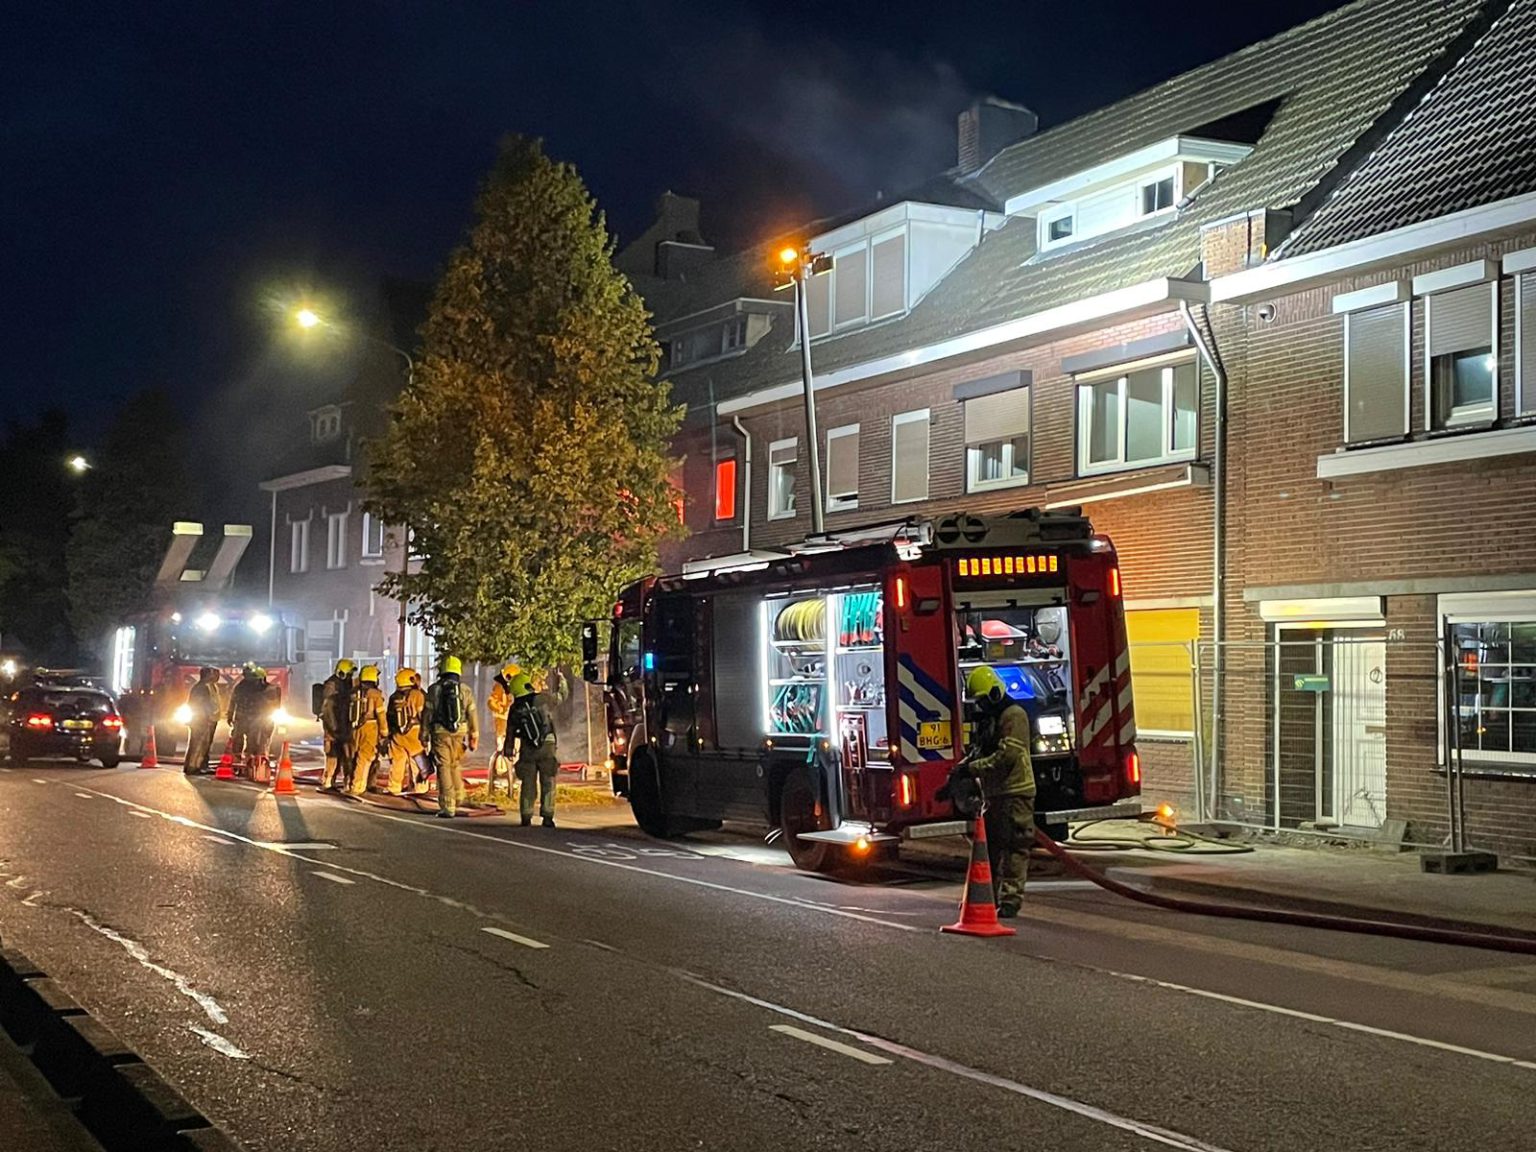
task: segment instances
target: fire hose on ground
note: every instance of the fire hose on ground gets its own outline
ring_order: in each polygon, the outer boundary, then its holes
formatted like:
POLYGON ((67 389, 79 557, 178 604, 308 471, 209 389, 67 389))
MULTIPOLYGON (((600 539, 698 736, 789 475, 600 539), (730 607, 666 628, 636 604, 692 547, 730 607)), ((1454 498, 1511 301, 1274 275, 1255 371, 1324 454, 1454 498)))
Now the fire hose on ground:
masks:
POLYGON ((1286 925, 1530 955, 1536 955, 1536 936, 1511 930, 1507 935, 1496 931, 1476 932, 1380 920, 1363 920, 1330 915, 1192 900, 1145 891, 1113 879, 1084 863, 1042 831, 1036 828, 1035 840, 1071 873, 1119 896, 1161 909, 1199 915, 1286 925))

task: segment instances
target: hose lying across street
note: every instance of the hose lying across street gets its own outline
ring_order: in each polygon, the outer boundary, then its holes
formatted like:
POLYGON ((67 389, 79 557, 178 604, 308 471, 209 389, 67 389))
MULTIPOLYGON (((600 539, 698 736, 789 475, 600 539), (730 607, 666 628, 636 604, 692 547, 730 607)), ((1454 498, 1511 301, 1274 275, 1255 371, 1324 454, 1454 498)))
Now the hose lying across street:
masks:
POLYGON ((1511 930, 1473 931, 1377 920, 1363 920, 1330 915, 1191 900, 1144 891, 1113 879, 1082 862, 1041 830, 1035 829, 1035 839, 1038 844, 1061 862, 1068 871, 1122 897, 1163 909, 1193 914, 1312 928, 1530 955, 1536 955, 1536 935, 1511 930))

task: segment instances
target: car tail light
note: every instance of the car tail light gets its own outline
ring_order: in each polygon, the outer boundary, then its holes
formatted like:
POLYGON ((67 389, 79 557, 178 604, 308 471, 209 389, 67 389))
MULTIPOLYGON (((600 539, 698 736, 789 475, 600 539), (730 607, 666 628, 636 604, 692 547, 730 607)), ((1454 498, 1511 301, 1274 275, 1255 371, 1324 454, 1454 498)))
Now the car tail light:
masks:
POLYGON ((41 713, 35 713, 28 715, 26 721, 26 726, 33 729, 44 730, 52 729, 54 725, 53 719, 50 715, 41 713))
POLYGON ((123 721, 119 716, 113 715, 109 715, 102 718, 99 726, 114 731, 122 729, 123 721))
POLYGON ((1141 770, 1138 752, 1132 751, 1128 756, 1126 762, 1126 773, 1128 782, 1134 786, 1139 786, 1141 782, 1141 770))

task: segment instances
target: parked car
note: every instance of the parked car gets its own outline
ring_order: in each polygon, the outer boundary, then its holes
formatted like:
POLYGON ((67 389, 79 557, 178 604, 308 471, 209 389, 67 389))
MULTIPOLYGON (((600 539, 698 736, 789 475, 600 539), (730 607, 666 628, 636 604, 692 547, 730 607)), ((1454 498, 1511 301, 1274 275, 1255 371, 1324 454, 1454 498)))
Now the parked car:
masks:
POLYGON ((96 759, 106 768, 116 768, 122 757, 123 721, 112 695, 98 687, 37 683, 18 689, 8 696, 0 713, 0 744, 7 759, 13 763, 46 758, 71 758, 83 763, 96 759))

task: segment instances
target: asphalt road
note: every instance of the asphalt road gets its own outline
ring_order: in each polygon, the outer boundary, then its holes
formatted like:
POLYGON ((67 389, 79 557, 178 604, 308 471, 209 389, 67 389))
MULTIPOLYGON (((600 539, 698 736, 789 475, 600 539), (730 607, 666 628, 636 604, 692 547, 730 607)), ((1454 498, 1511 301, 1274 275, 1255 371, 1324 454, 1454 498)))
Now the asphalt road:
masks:
POLYGON ((1426 1149, 1531 1149, 1536 1138, 1536 968, 1527 957, 1162 914, 1059 880, 1033 886, 1016 939, 988 941, 939 935, 937 926, 953 918, 959 877, 916 870, 857 885, 797 874, 739 837, 657 844, 626 828, 516 829, 491 819, 436 821, 308 795, 281 800, 247 786, 187 780, 178 772, 33 766, 0 771, 0 936, 23 949, 249 1149, 967 1149, 1426 1149))

